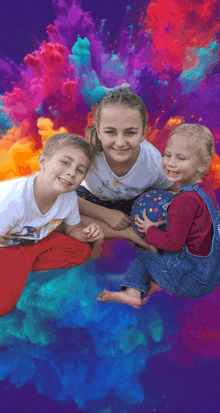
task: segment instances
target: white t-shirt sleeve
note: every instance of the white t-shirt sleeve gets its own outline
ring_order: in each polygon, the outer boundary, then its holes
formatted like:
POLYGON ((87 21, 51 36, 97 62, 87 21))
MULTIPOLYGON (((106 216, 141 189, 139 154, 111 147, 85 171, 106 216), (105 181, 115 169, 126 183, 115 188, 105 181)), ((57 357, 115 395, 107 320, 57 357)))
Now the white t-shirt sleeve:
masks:
POLYGON ((0 235, 3 236, 7 235, 7 232, 18 224, 20 215, 19 210, 17 207, 16 202, 14 198, 11 194, 7 194, 7 196, 5 196, 1 193, 0 195, 2 198, 0 202, 0 235))
POLYGON ((79 211, 78 202, 76 193, 73 193, 73 198, 71 201, 72 208, 68 216, 66 217, 65 222, 68 225, 76 225, 81 222, 79 211))

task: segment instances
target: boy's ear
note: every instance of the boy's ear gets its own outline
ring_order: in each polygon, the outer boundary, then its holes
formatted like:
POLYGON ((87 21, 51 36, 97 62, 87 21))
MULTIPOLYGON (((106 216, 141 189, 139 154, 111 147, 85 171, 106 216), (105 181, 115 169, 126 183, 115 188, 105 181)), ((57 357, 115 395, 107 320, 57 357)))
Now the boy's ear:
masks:
POLYGON ((42 169, 45 163, 45 158, 43 154, 40 154, 38 159, 39 163, 40 169, 42 169))

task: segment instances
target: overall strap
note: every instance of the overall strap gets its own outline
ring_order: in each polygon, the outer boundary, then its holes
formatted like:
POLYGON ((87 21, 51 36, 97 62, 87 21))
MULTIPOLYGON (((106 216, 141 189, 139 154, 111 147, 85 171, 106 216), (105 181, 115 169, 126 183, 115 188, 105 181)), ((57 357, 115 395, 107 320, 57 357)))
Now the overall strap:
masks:
POLYGON ((217 221, 216 220, 218 217, 218 212, 213 202, 206 192, 202 189, 200 188, 198 184, 194 184, 196 185, 187 185, 183 187, 178 191, 177 195, 183 192, 188 191, 194 191, 198 193, 203 199, 205 202, 212 219, 213 223, 217 221))

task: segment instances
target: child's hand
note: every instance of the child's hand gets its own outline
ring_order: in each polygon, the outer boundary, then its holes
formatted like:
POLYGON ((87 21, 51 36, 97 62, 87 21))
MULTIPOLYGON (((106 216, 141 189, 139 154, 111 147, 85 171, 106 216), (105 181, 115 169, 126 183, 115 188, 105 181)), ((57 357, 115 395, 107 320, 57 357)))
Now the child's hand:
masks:
POLYGON ((82 230, 82 236, 86 243, 87 242, 94 242, 98 240, 100 240, 100 241, 104 238, 104 234, 102 230, 99 225, 98 225, 94 223, 91 224, 82 230))
POLYGON ((146 213, 146 209, 144 209, 143 212, 143 221, 137 214, 136 217, 136 221, 135 221, 137 226, 138 226, 140 232, 145 233, 146 233, 149 227, 153 225, 157 227, 161 226, 161 225, 165 224, 166 221, 153 222, 147 217, 146 213))
POLYGON ((119 210, 113 210, 109 209, 108 211, 108 215, 107 216, 102 218, 106 223, 114 229, 119 230, 123 230, 127 228, 127 227, 131 225, 131 220, 130 216, 126 215, 126 214, 119 210))

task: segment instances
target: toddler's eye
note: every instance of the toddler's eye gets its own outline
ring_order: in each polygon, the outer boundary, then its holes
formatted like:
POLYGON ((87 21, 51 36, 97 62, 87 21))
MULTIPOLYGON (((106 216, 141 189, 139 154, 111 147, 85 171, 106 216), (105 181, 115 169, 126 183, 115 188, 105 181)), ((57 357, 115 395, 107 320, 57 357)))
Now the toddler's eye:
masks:
POLYGON ((178 157, 180 158, 177 159, 184 161, 186 159, 184 158, 178 157))
POLYGON ((165 152, 164 157, 170 157, 170 154, 166 154, 165 152))

